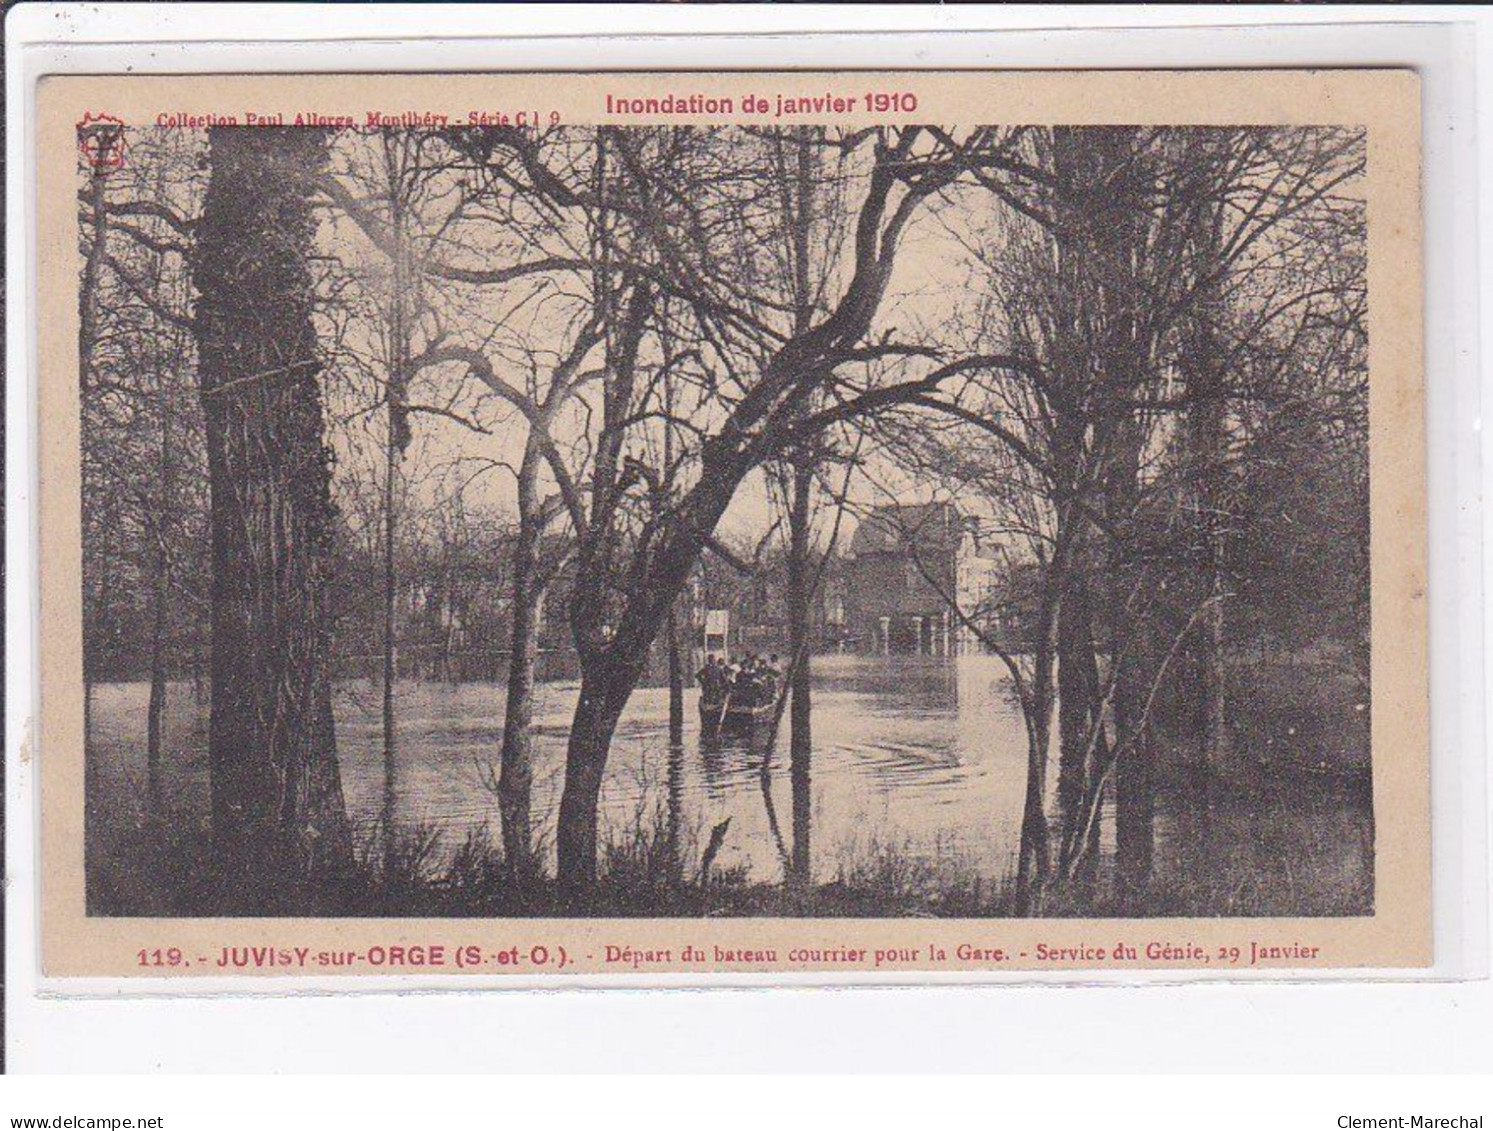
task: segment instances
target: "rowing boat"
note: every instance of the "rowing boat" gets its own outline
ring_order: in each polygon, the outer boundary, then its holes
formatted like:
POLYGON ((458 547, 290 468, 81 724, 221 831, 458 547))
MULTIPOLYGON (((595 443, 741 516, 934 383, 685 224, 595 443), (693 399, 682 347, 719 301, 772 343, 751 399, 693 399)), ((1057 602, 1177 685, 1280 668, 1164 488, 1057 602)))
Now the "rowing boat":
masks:
POLYGON ((753 706, 731 702, 729 698, 725 701, 717 700, 712 701, 700 698, 699 708, 702 725, 708 730, 742 729, 771 721, 774 705, 767 703, 753 706))

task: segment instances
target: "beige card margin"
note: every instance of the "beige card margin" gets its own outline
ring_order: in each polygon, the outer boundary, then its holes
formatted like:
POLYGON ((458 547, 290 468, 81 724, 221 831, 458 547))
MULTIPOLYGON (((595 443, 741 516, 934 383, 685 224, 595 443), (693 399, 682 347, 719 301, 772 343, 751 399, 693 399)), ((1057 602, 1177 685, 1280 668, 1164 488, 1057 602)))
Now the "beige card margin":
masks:
MULTIPOLYGON (((952 959, 959 942, 1032 952, 1037 945, 1191 942, 1203 946, 1293 943, 1321 947, 1321 962, 1272 962, 1272 970, 1424 967, 1432 963, 1426 562, 1427 540, 1422 309, 1419 76, 1408 70, 1187 71, 610 73, 155 76, 54 76, 41 79, 37 96, 38 449, 40 464, 40 641, 41 919, 43 973, 50 977, 218 974, 217 969, 141 970, 135 951, 172 946, 211 955, 224 945, 358 949, 374 945, 564 946, 572 960, 566 974, 871 973, 870 966, 789 962, 789 947, 943 945, 951 959, 886 965, 875 973, 1205 969, 1224 977, 1244 969, 1184 961, 962 962, 952 959), (966 920, 663 919, 659 920, 365 920, 88 918, 84 900, 76 126, 86 112, 109 112, 133 125, 152 125, 158 113, 345 113, 423 111, 460 115, 470 110, 557 111, 570 124, 703 124, 705 119, 607 116, 602 105, 606 92, 638 97, 676 92, 740 97, 746 92, 814 95, 910 90, 920 99, 917 113, 793 118, 837 124, 1338 124, 1368 127, 1368 153, 1373 782, 1376 837, 1375 915, 1341 919, 966 920), (636 971, 598 961, 608 942, 678 950, 685 945, 780 949, 779 962, 718 967, 674 962, 636 971)), ((486 967, 463 973, 544 975, 551 969, 486 967)), ((337 971, 276 968, 257 973, 321 976, 337 971)), ((389 971, 400 975, 458 973, 449 968, 389 971)))

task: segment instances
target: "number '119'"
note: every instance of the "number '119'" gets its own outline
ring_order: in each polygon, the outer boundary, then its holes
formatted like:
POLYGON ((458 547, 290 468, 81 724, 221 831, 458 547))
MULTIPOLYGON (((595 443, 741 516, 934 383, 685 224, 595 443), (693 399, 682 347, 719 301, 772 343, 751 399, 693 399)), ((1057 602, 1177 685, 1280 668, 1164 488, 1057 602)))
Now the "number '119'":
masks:
POLYGON ((172 967, 182 965, 185 960, 182 951, 176 947, 150 950, 141 949, 137 953, 138 966, 172 967))

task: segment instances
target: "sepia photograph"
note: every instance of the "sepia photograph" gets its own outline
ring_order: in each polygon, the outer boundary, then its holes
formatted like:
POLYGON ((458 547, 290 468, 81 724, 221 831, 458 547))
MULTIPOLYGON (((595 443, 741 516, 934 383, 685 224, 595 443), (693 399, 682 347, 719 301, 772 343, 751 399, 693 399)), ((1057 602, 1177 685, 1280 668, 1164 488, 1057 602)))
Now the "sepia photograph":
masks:
MULTIPOLYGON (((49 119, 71 148, 52 163, 54 322, 50 495, 59 565, 52 570, 53 747, 74 750, 51 781, 52 890, 134 972, 347 972, 460 953, 444 922, 521 931, 531 969, 663 970, 1338 965, 1382 938, 1423 946, 1424 733, 1415 734, 1419 656, 1413 421, 1419 375, 1400 361, 1418 329, 1381 257, 1370 215, 1413 206, 1413 164, 1373 163, 1375 121, 1414 107, 1413 78, 1298 74, 1282 82, 1331 112, 1253 110, 1260 86, 1199 76, 1173 111, 1140 91, 1178 76, 1115 76, 1098 122, 1087 76, 805 76, 585 75, 545 102, 530 79, 425 81, 239 83, 229 97, 197 82, 69 83, 49 119), (1025 114, 1008 124, 971 125, 987 84, 1025 114), (379 946, 318 951, 349 920, 379 946), (1198 114, 1195 99, 1217 88, 1245 110, 1198 114), (1158 923, 1117 941, 1094 923, 1158 923), (1109 121, 1127 104, 1159 121, 1109 121)), ((497 944, 470 963, 503 966, 497 944)))
POLYGON ((137 130, 103 120, 79 128, 88 910, 98 915, 1349 915, 1373 910, 1363 131, 1342 128, 1052 127, 759 128, 265 127, 185 123, 137 130))

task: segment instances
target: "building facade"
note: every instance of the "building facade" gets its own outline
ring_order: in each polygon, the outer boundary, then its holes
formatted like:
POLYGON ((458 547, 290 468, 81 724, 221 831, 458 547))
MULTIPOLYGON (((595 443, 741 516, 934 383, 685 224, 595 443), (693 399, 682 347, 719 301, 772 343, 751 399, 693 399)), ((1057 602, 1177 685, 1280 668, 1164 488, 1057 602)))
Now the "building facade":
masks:
POLYGON ((982 553, 972 525, 951 503, 893 505, 877 508, 860 523, 849 548, 843 601, 846 641, 850 648, 863 654, 948 656, 979 649, 977 634, 970 630, 965 620, 980 618, 996 583, 996 560, 982 553))

